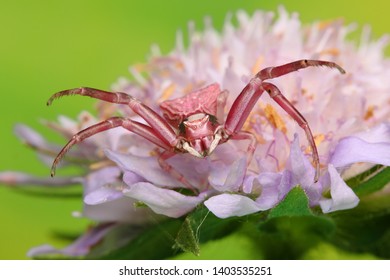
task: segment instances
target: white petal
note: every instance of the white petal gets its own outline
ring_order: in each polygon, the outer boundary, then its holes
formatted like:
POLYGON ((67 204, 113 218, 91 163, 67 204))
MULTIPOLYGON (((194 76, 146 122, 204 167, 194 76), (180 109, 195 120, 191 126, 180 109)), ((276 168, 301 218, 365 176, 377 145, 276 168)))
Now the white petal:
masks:
POLYGON ((257 212, 261 210, 265 210, 258 206, 256 202, 249 198, 241 195, 233 194, 223 194, 215 196, 210 198, 204 202, 205 206, 215 215, 220 218, 226 218, 234 216, 242 216, 257 212))
POLYGON ((146 182, 140 182, 135 184, 134 184, 127 189, 123 191, 125 196, 129 196, 146 204, 156 213, 175 218, 179 217, 189 212, 193 209, 200 203, 204 200, 206 194, 201 194, 198 196, 186 196, 179 193, 173 190, 165 189, 158 187, 146 182))
POLYGON ((356 134, 355 136, 362 139, 363 140, 368 142, 373 143, 385 142, 390 143, 390 123, 382 123, 373 128, 356 134))
POLYGON ((349 209, 354 207, 359 203, 359 199, 349 186, 346 184, 337 171, 334 166, 330 164, 328 167, 328 170, 331 184, 330 188, 331 198, 329 199, 324 199, 319 201, 320 206, 323 212, 327 213, 339 210, 349 209))

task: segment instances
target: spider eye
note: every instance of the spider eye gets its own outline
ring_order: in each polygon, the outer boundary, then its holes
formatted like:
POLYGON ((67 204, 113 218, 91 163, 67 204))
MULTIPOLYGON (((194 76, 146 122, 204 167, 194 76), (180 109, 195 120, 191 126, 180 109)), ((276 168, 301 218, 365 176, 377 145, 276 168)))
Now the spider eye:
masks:
POLYGON ((213 115, 209 115, 209 119, 212 124, 214 125, 218 124, 218 122, 217 117, 213 115))
POLYGON ((185 134, 185 128, 184 121, 187 121, 187 119, 184 119, 183 122, 180 123, 178 127, 180 134, 185 134))

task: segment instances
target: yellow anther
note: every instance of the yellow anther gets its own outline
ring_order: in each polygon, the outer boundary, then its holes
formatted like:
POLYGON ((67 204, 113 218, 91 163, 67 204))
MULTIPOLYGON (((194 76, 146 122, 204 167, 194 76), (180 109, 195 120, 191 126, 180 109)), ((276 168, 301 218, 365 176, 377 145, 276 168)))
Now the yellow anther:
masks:
POLYGON ((157 156, 160 154, 155 150, 151 150, 149 153, 150 156, 153 157, 157 156))
POLYGON ((335 19, 337 20, 333 19, 334 20, 330 19, 332 20, 327 20, 319 22, 318 24, 318 28, 321 30, 328 28, 336 23, 338 23, 342 22, 342 19, 335 19))
POLYGON ((278 129, 284 133, 288 132, 287 131, 286 125, 282 118, 273 107, 269 104, 267 104, 264 109, 265 116, 271 125, 278 129))
POLYGON ((367 120, 373 117, 374 115, 374 111, 375 107, 371 105, 372 106, 369 106, 364 116, 364 120, 367 120))
POLYGON ((164 89, 161 96, 158 101, 158 102, 162 102, 169 99, 172 95, 174 92, 176 88, 176 84, 174 83, 172 83, 164 89))
POLYGON ((220 48, 213 48, 212 53, 212 57, 211 55, 212 62, 214 66, 216 69, 220 69, 220 59, 221 55, 220 52, 220 48))
MULTIPOLYGON (((325 135, 323 134, 317 134, 319 135, 315 135, 314 138, 315 145, 318 147, 325 139, 325 135)), ((306 153, 308 154, 312 152, 311 147, 309 146, 307 146, 305 150, 305 154, 306 153)))
POLYGON ((108 160, 103 160, 105 161, 100 161, 90 164, 89 167, 90 170, 96 170, 106 167, 110 166, 114 166, 115 165, 112 161, 108 160))
POLYGON ((255 62, 251 69, 252 74, 254 75, 259 72, 260 69, 262 64, 263 64, 264 60, 264 56, 260 55, 255 61, 255 62))
POLYGON ((337 48, 330 48, 328 49, 322 50, 320 53, 320 55, 329 55, 338 56, 340 54, 340 50, 337 48))

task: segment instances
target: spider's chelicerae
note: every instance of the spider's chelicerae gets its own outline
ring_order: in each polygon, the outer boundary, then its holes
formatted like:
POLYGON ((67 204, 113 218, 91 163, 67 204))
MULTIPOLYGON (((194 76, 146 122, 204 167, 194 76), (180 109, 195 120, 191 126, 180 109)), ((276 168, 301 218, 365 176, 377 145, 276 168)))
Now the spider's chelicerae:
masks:
POLYGON ((313 161, 316 170, 314 181, 318 181, 320 164, 317 150, 311 130, 306 120, 292 104, 288 101, 274 84, 264 81, 274 78, 311 66, 324 66, 337 69, 344 74, 345 70, 335 63, 326 61, 304 59, 278 66, 265 68, 257 73, 244 88, 232 105, 224 122, 223 110, 226 101, 227 91, 221 91, 218 84, 213 84, 177 99, 164 101, 160 105, 164 117, 158 114, 140 101, 125 93, 119 92, 111 92, 85 87, 66 90, 56 93, 46 102, 49 106, 54 99, 68 95, 82 95, 113 103, 128 105, 133 111, 145 120, 148 125, 143 124, 125 117, 113 117, 84 129, 73 136, 56 157, 52 166, 51 173, 54 177, 56 165, 72 146, 97 133, 117 127, 122 127, 145 138, 163 149, 158 161, 163 169, 169 172, 180 182, 188 188, 193 189, 188 181, 178 172, 169 165, 166 160, 178 153, 188 153, 199 158, 203 158, 211 154, 218 145, 230 140, 249 140, 248 151, 248 165, 255 150, 256 140, 252 133, 241 130, 253 107, 264 91, 294 119, 305 132, 312 151, 313 161))

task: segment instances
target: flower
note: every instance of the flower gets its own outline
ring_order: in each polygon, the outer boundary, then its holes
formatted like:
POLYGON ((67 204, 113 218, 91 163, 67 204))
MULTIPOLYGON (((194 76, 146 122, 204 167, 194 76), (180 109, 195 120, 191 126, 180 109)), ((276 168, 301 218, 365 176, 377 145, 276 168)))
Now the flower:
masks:
MULTIPOLYGON (((113 88, 118 91, 127 91, 137 96, 147 96, 149 100, 162 100, 180 97, 200 87, 217 82, 221 88, 229 91, 226 112, 241 90, 259 69, 282 64, 302 58, 335 61, 347 70, 347 75, 341 76, 335 72, 324 69, 307 69, 272 80, 304 115, 314 132, 321 159, 321 177, 317 184, 313 182, 314 170, 307 158, 311 153, 306 143, 300 148, 299 139, 305 139, 303 133, 292 119, 267 96, 263 95, 243 127, 256 135, 258 143, 253 162, 246 172, 245 180, 241 190, 244 150, 240 143, 231 141, 220 146, 210 160, 199 161, 184 155, 178 155, 171 159, 171 165, 187 178, 191 178, 191 183, 198 188, 206 206, 216 215, 222 218, 245 215, 255 212, 270 209, 280 202, 293 186, 300 185, 309 197, 311 206, 319 205, 325 213, 355 207, 359 200, 340 175, 354 169, 353 163, 365 162, 389 165, 387 152, 379 151, 389 151, 388 122, 390 114, 388 109, 390 86, 386 81, 389 71, 389 60, 383 57, 383 50, 389 38, 385 36, 376 41, 370 41, 368 28, 364 29, 359 47, 346 40, 346 36, 354 29, 354 25, 344 26, 341 21, 319 22, 303 27, 297 14, 290 14, 281 6, 278 19, 270 12, 257 11, 251 16, 242 11, 237 13, 238 27, 233 25, 228 16, 221 34, 213 28, 210 19, 206 19, 204 32, 197 32, 192 24, 189 30, 189 47, 185 48, 181 32, 177 37, 176 48, 168 55, 162 56, 156 48, 148 64, 133 66, 130 71, 138 78, 141 72, 148 75, 148 80, 137 79, 141 86, 137 91, 135 85, 122 77, 113 88), (377 130, 378 137, 374 137, 361 149, 359 139, 364 139, 377 130), (209 172, 198 172, 199 164, 208 165, 209 172), (205 188, 203 181, 207 181, 206 187, 207 193, 202 192, 205 188), (330 191, 331 199, 325 196, 330 191), (192 164, 183 166, 184 161, 192 164)), ((128 161, 127 156, 108 152, 108 156, 126 171, 136 163, 128 161)), ((148 178, 155 188, 167 193, 173 191, 163 188, 169 184, 148 178)), ((194 205, 191 201, 169 204, 169 211, 178 210, 177 214, 181 216, 180 205, 194 205)), ((150 196, 147 191, 139 192, 136 197, 148 205, 150 196)), ((147 170, 143 169, 139 176, 151 176, 147 170)), ((130 190, 125 194, 131 197, 133 186, 129 185, 130 190)), ((159 209, 158 213, 169 215, 166 211, 159 209)), ((156 103, 148 102, 157 111, 156 103)), ((150 201, 150 206, 157 207, 154 201, 150 201)))
MULTIPOLYGON (((210 18, 206 19, 205 31, 197 32, 192 23, 189 28, 189 42, 186 48, 182 33, 178 31, 175 49, 167 55, 161 55, 156 46, 148 63, 132 66, 130 70, 136 82, 121 77, 112 87, 114 91, 127 92, 160 114, 159 101, 181 97, 202 87, 215 83, 228 92, 225 115, 240 92, 253 76, 262 68, 279 65, 302 58, 334 61, 346 69, 347 74, 342 76, 328 69, 307 69, 295 72, 272 81, 306 118, 314 134, 321 161, 321 173, 318 182, 313 181, 315 171, 310 161, 311 152, 304 133, 294 121, 266 95, 262 96, 244 125, 244 129, 256 135, 257 146, 252 162, 247 166, 247 141, 229 141, 217 147, 214 153, 205 159, 196 158, 189 154, 179 154, 166 160, 171 169, 182 175, 191 187, 191 194, 183 190, 186 186, 158 162, 160 151, 151 143, 121 128, 117 128, 94 136, 71 150, 65 160, 65 165, 74 164, 84 167, 84 173, 72 177, 38 178, 20 173, 0 172, 0 182, 17 185, 34 184, 55 186, 82 183, 84 190, 84 209, 82 215, 102 224, 94 231, 90 231, 72 247, 61 251, 46 246, 32 251, 32 255, 52 252, 77 255, 89 251, 82 246, 89 246, 104 235, 112 223, 147 224, 151 215, 157 214, 173 218, 182 217, 203 203, 215 216, 222 218, 246 215, 273 208, 297 185, 304 189, 311 207, 318 206, 326 213, 355 207, 360 200, 344 180, 347 175, 356 173, 356 163, 365 163, 363 170, 374 164, 390 165, 390 109, 390 86, 388 82, 390 61, 382 55, 389 38, 383 37, 376 41, 370 40, 368 28, 364 29, 359 47, 345 38, 356 27, 352 25, 345 26, 341 21, 317 22, 303 27, 296 13, 290 14, 281 6, 278 18, 271 12, 257 11, 251 16, 242 11, 237 13, 238 25, 234 25, 229 14, 221 33, 213 27, 210 18), (135 207, 140 202, 148 207, 135 207)), ((35 149, 42 160, 49 166, 60 147, 48 142, 28 127, 19 124, 16 129, 18 136, 35 149)), ((81 129, 99 121, 84 111, 77 122, 61 116, 59 123, 47 125, 68 138, 81 129)), ((140 122, 145 122, 124 105, 99 105, 100 121, 111 111, 117 111, 140 122)))

